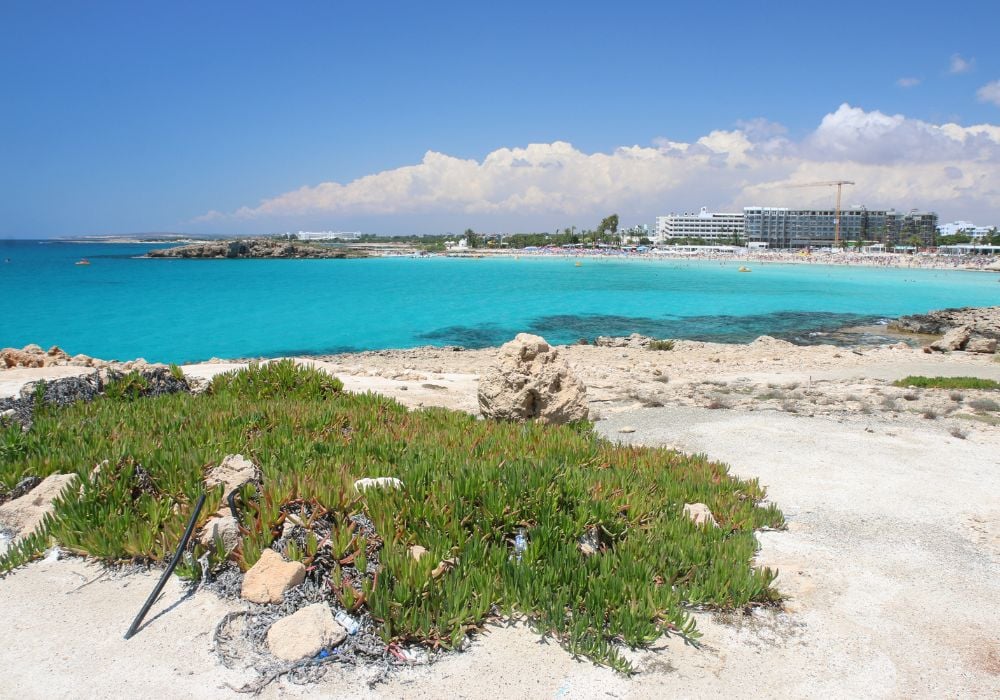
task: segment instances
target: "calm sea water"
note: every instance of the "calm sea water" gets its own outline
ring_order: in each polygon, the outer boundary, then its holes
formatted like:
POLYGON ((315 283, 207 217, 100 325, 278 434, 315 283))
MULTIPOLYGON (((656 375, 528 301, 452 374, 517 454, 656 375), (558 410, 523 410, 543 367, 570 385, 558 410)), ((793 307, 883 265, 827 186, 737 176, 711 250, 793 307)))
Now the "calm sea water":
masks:
POLYGON ((477 347, 501 344, 520 331, 536 332, 555 344, 635 332, 662 337, 744 342, 766 333, 804 343, 824 338, 816 332, 944 307, 1000 304, 1000 285, 996 274, 944 271, 754 264, 751 274, 739 274, 736 263, 585 259, 579 268, 571 258, 472 259, 258 260, 173 260, 136 258, 154 246, 17 242, 0 242, 0 347, 35 343, 104 358, 183 362, 218 357, 240 357, 438 345, 477 347), (91 260, 90 267, 72 264, 82 256, 91 260))

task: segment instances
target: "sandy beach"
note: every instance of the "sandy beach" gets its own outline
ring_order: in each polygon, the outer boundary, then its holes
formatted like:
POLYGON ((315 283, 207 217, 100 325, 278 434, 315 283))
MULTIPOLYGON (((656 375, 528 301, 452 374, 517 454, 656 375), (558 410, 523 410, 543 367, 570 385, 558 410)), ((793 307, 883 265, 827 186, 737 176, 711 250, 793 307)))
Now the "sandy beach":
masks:
MULTIPOLYGON (((730 464, 735 475, 758 478, 787 517, 788 530, 760 533, 759 564, 780 568, 777 586, 787 599, 782 610, 733 615, 697 613, 703 645, 694 648, 673 637, 632 656, 640 673, 630 679, 572 656, 520 625, 487 627, 467 651, 391 674, 387 681, 369 688, 367 671, 333 666, 317 685, 299 686, 284 678, 268 687, 261 696, 403 697, 643 697, 667 695, 682 697, 990 697, 1000 690, 1000 464, 1000 421, 974 416, 967 403, 990 392, 963 391, 960 400, 943 390, 893 387, 890 382, 908 375, 1000 377, 997 356, 959 352, 930 354, 904 344, 874 348, 802 347, 765 337, 745 346, 679 341, 668 352, 635 347, 564 346, 559 349, 585 385, 595 428, 610 439, 701 452, 730 464)), ((188 593, 174 578, 138 635, 128 643, 120 637, 154 582, 157 572, 111 577, 95 564, 73 558, 33 563, 0 581, 5 622, 17 640, 2 649, 5 691, 19 697, 122 696, 229 697, 254 674, 221 667, 211 648, 212 631, 223 614, 237 606, 204 589, 188 593)), ((300 359, 341 377, 348 391, 379 391, 412 408, 437 405, 476 413, 478 376, 498 351, 420 348, 300 359)), ((0 391, 9 395, 30 379, 86 370, 56 367, 0 371, 0 391)), ((243 363, 212 362, 182 367, 189 377, 207 378, 243 363)))
MULTIPOLYGON (((832 265, 916 269, 964 270, 986 272, 1000 272, 1000 263, 995 255, 961 254, 946 254, 938 252, 901 253, 856 251, 852 249, 837 251, 820 250, 760 249, 734 247, 730 250, 702 249, 666 245, 639 252, 634 249, 594 248, 565 248, 549 247, 531 250, 478 249, 448 252, 449 257, 538 257, 557 256, 582 259, 651 260, 701 260, 706 261, 765 264, 832 265)), ((417 254, 416 249, 408 248, 397 251, 383 250, 380 255, 406 254, 417 254)))

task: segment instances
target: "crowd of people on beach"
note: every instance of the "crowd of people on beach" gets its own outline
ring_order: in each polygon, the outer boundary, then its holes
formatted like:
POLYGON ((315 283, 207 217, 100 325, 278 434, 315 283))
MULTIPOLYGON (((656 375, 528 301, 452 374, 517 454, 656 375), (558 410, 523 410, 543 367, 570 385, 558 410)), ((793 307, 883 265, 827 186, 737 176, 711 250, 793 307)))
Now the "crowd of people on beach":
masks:
POLYGON ((936 269, 956 269, 1000 271, 1000 256, 948 254, 930 252, 908 253, 808 250, 792 250, 707 247, 701 250, 689 248, 608 248, 549 247, 514 250, 474 250, 455 255, 459 257, 504 256, 559 256, 573 258, 586 258, 700 260, 769 263, 782 263, 936 269))

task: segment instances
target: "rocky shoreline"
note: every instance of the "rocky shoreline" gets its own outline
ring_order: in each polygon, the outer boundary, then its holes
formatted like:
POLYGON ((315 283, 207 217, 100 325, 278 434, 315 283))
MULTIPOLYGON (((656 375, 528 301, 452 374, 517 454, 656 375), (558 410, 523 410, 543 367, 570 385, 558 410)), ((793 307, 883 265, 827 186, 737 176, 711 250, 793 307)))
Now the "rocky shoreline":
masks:
POLYGON ((199 243, 149 251, 146 256, 153 258, 176 258, 225 259, 333 259, 364 258, 368 256, 365 252, 351 249, 337 249, 307 244, 295 241, 267 239, 250 239, 245 240, 199 243))
POLYGON ((934 335, 942 335, 955 328, 966 325, 973 334, 987 338, 1000 339, 1000 305, 990 307, 961 307, 932 311, 927 314, 922 314, 903 316, 889 323, 889 329, 910 333, 934 335))

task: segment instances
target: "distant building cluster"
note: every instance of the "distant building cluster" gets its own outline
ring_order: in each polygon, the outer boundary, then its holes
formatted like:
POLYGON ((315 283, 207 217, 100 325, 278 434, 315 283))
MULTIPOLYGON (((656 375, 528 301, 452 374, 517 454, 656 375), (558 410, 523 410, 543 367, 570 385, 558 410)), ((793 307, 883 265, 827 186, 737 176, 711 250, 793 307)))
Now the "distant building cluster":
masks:
POLYGON ((865 244, 907 246, 919 241, 922 246, 933 246, 938 232, 938 218, 935 212, 880 210, 870 210, 860 205, 840 210, 839 241, 837 234, 837 212, 832 209, 795 209, 784 207, 749 206, 738 212, 710 212, 704 207, 697 213, 673 214, 657 217, 654 242, 660 244, 679 239, 700 239, 708 243, 739 243, 758 247, 781 248, 831 247, 837 243, 850 244, 859 241, 865 244))
POLYGON ((360 239, 362 233, 358 231, 351 232, 339 231, 323 231, 317 232, 303 231, 299 231, 293 234, 289 233, 288 236, 294 236, 297 240, 304 241, 335 240, 347 241, 360 239))
POLYGON ((940 234, 949 236, 960 235, 966 235, 975 240, 991 235, 994 227, 981 226, 977 226, 970 222, 966 221, 957 221, 941 225, 937 228, 940 234))

